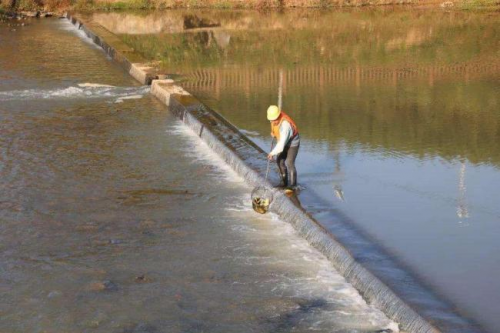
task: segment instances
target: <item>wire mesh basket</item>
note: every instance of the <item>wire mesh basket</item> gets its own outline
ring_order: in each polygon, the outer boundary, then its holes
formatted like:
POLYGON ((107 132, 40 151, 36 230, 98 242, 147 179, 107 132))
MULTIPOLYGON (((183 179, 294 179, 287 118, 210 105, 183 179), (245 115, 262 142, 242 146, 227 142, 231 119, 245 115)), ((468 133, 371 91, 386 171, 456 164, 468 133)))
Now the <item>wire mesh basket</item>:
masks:
POLYGON ((251 194, 252 204, 253 209, 257 212, 261 214, 264 214, 268 212, 269 208, 270 205, 273 199, 273 195, 272 191, 268 188, 261 186, 259 186, 254 189, 251 194))

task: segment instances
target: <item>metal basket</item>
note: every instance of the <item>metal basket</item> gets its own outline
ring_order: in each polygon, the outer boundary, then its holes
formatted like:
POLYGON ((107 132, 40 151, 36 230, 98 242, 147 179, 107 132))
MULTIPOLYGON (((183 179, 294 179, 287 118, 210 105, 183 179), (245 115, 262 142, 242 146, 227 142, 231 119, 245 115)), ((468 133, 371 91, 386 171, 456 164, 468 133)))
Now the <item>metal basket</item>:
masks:
POLYGON ((253 209, 257 212, 261 214, 264 214, 268 212, 270 204, 271 204, 273 199, 273 195, 272 191, 268 188, 261 186, 259 186, 254 189, 251 194, 252 204, 253 209))

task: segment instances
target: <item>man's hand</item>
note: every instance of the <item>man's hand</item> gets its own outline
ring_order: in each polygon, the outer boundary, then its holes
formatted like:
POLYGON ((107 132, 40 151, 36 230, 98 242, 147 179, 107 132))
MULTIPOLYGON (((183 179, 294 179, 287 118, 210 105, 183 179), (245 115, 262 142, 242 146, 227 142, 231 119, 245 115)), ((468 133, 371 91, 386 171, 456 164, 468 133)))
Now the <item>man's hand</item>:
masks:
POLYGON ((269 153, 267 157, 268 159, 268 160, 272 161, 274 158, 274 156, 270 154, 269 153))

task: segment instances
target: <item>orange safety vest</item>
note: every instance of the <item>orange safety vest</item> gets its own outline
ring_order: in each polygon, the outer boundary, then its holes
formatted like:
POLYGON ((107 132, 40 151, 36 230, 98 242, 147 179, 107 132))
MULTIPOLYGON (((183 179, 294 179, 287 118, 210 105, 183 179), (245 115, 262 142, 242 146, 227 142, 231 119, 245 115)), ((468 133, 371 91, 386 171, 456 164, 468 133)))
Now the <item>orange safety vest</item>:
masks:
POLYGON ((298 129, 297 126, 293 120, 285 113, 281 111, 278 121, 272 121, 271 124, 271 135, 277 139, 279 142, 280 136, 280 127, 281 123, 285 120, 289 122, 293 130, 293 136, 291 137, 295 137, 298 133, 298 129))

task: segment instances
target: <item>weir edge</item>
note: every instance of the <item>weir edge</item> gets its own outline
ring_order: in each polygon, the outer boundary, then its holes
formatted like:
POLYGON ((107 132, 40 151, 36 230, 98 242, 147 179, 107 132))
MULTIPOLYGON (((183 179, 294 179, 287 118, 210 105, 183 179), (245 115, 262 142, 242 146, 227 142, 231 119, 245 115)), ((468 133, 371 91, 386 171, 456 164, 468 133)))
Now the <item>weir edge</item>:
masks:
MULTIPOLYGON (((453 333, 478 333, 482 332, 478 325, 459 315, 445 302, 440 301, 429 291, 425 298, 414 297, 425 288, 419 285, 408 287, 409 291, 402 292, 400 285, 395 291, 380 279, 381 272, 387 269, 403 270, 386 258, 381 259, 374 255, 374 261, 386 267, 376 268, 373 263, 368 263, 359 253, 360 249, 372 248, 372 244, 363 244, 366 240, 363 236, 359 237, 360 246, 355 248, 342 242, 342 238, 346 239, 357 233, 353 228, 337 227, 348 236, 339 236, 328 230, 299 205, 280 191, 273 189, 271 183, 277 179, 277 174, 271 175, 271 182, 265 180, 263 176, 266 163, 266 154, 227 120, 215 111, 210 109, 170 79, 159 79, 160 75, 158 71, 140 56, 133 61, 120 50, 120 46, 113 45, 107 41, 106 37, 113 39, 113 34, 95 23, 81 18, 71 13, 66 13, 66 18, 74 25, 81 30, 110 57, 134 78, 142 84, 151 85, 151 93, 163 103, 187 126, 242 177, 252 186, 265 186, 273 191, 274 199, 270 209, 283 220, 291 224, 301 236, 328 258, 333 265, 362 295, 366 300, 384 312, 387 316, 400 324, 402 329, 407 332, 426 333, 448 332, 453 333), (405 296, 403 301, 401 294, 405 296)), ((407 278, 408 273, 401 273, 403 278, 407 278)))

